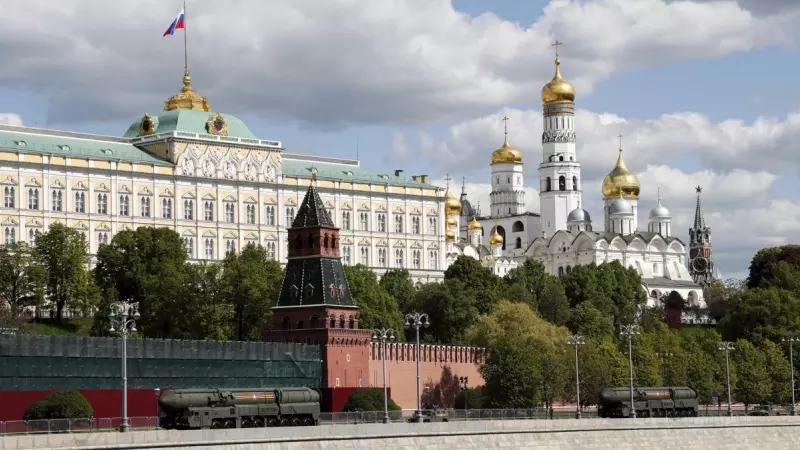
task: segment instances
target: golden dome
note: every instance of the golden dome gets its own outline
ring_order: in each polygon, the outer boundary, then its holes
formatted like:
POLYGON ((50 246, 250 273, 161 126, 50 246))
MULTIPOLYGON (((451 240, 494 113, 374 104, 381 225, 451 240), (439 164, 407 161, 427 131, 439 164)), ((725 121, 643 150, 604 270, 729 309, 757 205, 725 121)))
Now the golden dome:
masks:
POLYGON ((622 149, 620 149, 616 164, 612 170, 605 178, 602 185, 602 192, 605 199, 616 198, 638 199, 640 191, 640 184, 638 178, 627 169, 622 156, 622 149))
POLYGON ((454 230, 447 229, 445 233, 446 240, 451 241, 453 241, 455 238, 455 234, 454 230))
POLYGON ((553 79, 542 88, 541 96, 543 104, 547 104, 559 102, 574 102, 575 96, 575 90, 573 86, 562 78, 560 71, 560 62, 557 56, 555 63, 556 69, 553 79))
POLYGON ((164 111, 169 111, 179 109, 195 110, 209 112, 210 110, 210 105, 207 99, 195 92, 191 86, 191 80, 188 69, 185 72, 183 79, 183 87, 180 92, 176 94, 169 99, 165 103, 164 111))
POLYGON ((491 156, 491 164, 506 163, 522 163, 522 159, 521 152, 511 146, 508 140, 507 133, 502 147, 494 151, 491 156))
POLYGON ((459 224, 457 222, 454 216, 448 216, 446 220, 446 224, 448 228, 455 227, 459 224))
POLYGON ((461 204, 459 200, 454 197, 448 188, 445 194, 445 209, 446 215, 456 215, 460 214, 461 208, 461 204))
POLYGON ((494 233, 489 237, 489 242, 491 246, 498 245, 502 245, 504 240, 502 236, 497 232, 497 228, 495 227, 494 233))
POLYGON ((474 216, 473 218, 468 224, 468 229, 471 231, 479 231, 483 228, 482 227, 479 221, 478 222, 474 216))

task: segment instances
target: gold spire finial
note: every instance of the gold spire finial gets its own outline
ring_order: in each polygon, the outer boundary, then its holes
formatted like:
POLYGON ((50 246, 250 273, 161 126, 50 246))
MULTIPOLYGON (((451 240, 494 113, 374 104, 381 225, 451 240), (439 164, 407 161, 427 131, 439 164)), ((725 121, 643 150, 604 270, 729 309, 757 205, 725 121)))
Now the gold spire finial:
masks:
POLYGON ((622 143, 623 139, 623 134, 620 133, 618 136, 619 140, 619 151, 622 152, 623 147, 622 143))
POLYGON ((448 172, 444 178, 446 182, 446 189, 449 190, 450 184, 450 182, 452 179, 448 172))
POLYGON ((508 126, 507 128, 509 117, 505 116, 502 119, 504 123, 504 134, 507 138, 508 132, 508 126))
POLYGON ((555 54, 557 63, 558 65, 559 51, 559 47, 564 44, 563 43, 557 40, 550 45, 555 48, 555 54))
POLYGON ((180 92, 176 94, 166 101, 165 104, 164 111, 169 111, 179 109, 185 109, 209 112, 210 110, 210 104, 206 98, 195 92, 191 85, 191 78, 188 68, 184 71, 183 82, 183 86, 180 92))
POLYGON ((504 123, 504 142, 501 148, 494 151, 491 158, 491 164, 502 163, 513 163, 518 164, 522 163, 522 159, 521 152, 511 146, 508 137, 508 121, 510 120, 508 116, 505 116, 501 119, 504 123))

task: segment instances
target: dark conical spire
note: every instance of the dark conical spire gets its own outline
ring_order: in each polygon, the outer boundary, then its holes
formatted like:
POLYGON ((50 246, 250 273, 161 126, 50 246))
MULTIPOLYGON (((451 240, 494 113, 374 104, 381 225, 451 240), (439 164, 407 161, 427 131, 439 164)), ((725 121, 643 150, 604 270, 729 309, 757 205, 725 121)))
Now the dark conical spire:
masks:
POLYGON ((334 223, 330 216, 314 186, 316 179, 313 175, 312 181, 302 202, 297 214, 292 223, 292 228, 313 227, 319 226, 330 227, 334 227, 334 223))
POLYGON ((695 187, 697 194, 696 208, 694 222, 694 230, 701 230, 705 228, 705 223, 702 208, 700 196, 702 189, 699 185, 695 187))

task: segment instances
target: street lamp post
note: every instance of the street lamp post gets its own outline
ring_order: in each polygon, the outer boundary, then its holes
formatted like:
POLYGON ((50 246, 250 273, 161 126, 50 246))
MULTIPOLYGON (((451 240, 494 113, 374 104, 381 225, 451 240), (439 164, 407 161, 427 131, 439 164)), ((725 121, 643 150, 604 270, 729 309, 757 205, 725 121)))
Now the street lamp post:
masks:
POLYGON ((730 375, 729 352, 735 349, 731 342, 724 341, 719 344, 718 350, 725 352, 726 366, 726 372, 727 394, 728 398, 727 413, 728 416, 732 416, 732 401, 731 392, 730 375))
POLYGON ((395 340, 394 331, 391 329, 382 328, 373 330, 373 340, 381 343, 382 351, 383 375, 384 399, 384 413, 383 422, 388 424, 390 420, 388 412, 388 396, 386 372, 386 342, 395 340))
POLYGON ((674 354, 670 352, 656 352, 655 354, 659 361, 662 373, 662 383, 666 384, 667 366, 664 359, 670 358, 674 356, 674 354))
POLYGON ((629 385, 630 391, 631 413, 631 418, 636 418, 635 402, 634 397, 634 377, 632 355, 632 337, 640 334, 639 326, 635 324, 629 325, 622 325, 620 334, 627 337, 628 343, 629 369, 629 385))
POLYGON ((794 375, 793 348, 793 343, 800 342, 800 339, 790 335, 788 338, 782 339, 782 342, 788 342, 789 344, 790 367, 791 387, 791 399, 792 403, 791 408, 791 415, 794 416, 796 415, 795 383, 794 375))
POLYGON ((462 392, 463 392, 464 398, 465 420, 468 418, 468 377, 462 376, 463 377, 458 377, 459 385, 462 392))
POLYGON ((159 403, 158 401, 160 392, 160 388, 156 387, 154 390, 156 401, 156 419, 155 424, 157 429, 159 425, 160 415, 160 410, 159 403))
POLYGON ((416 358, 417 382, 416 386, 417 396, 417 413, 416 422, 423 422, 421 400, 421 381, 420 358, 420 328, 430 326, 430 320, 427 314, 414 312, 406 315, 405 318, 405 328, 414 328, 416 332, 416 358))
POLYGON ((136 332, 136 327, 135 320, 139 319, 140 315, 138 311, 138 303, 116 302, 111 304, 109 318, 111 325, 109 331, 112 333, 118 332, 121 336, 121 346, 122 350, 121 354, 122 380, 122 402, 120 432, 127 432, 129 428, 127 413, 127 338, 129 333, 136 332))
POLYGON ((568 344, 574 347, 575 351, 575 365, 576 399, 576 419, 581 419, 580 387, 579 365, 578 350, 579 346, 585 344, 585 340, 583 336, 577 334, 572 336, 568 338, 568 344))

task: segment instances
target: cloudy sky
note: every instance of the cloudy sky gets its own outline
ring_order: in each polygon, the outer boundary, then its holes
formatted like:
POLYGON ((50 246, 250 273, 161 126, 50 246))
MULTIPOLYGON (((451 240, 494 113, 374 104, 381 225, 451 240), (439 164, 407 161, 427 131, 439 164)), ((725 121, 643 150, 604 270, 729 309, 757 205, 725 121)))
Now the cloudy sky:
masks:
MULTIPOLYGON (((537 166, 541 159, 541 86, 552 77, 554 53, 549 43, 560 40, 563 75, 576 85, 578 151, 584 172, 584 206, 601 221, 599 183, 615 162, 618 134, 623 134, 627 165, 640 176, 642 218, 655 202, 659 186, 663 203, 672 211, 675 233, 686 243, 695 203, 694 185, 700 184, 716 258, 726 276, 744 276, 754 251, 762 247, 798 241, 800 210, 797 145, 800 135, 800 87, 797 83, 800 0, 307 0, 187 0, 189 63, 195 88, 209 99, 214 110, 239 115, 260 138, 281 140, 289 152, 355 158, 357 147, 363 167, 430 174, 434 179, 465 177, 472 200, 488 205, 489 154, 502 143, 502 116, 509 115, 509 137, 524 155, 531 211, 538 211, 537 166)), ((183 66, 183 31, 165 39, 162 35, 182 6, 180 0, 4 0, 0 5, 4 26, 0 28, 0 122, 119 135, 144 112, 157 113, 180 86, 183 66)))

